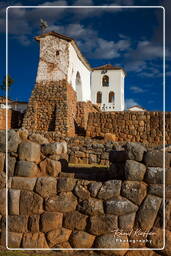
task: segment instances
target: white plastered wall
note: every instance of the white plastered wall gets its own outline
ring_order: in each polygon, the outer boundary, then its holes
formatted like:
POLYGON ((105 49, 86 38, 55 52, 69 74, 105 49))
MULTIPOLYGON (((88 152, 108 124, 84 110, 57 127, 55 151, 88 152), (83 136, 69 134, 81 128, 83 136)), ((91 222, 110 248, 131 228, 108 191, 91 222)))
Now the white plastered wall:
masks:
POLYGON ((105 103, 105 111, 123 111, 124 109, 124 78, 125 76, 122 70, 107 70, 107 73, 103 74, 101 74, 101 71, 103 70, 95 70, 92 72, 91 91, 92 103, 98 103, 96 102, 97 98, 97 93, 99 90, 102 94, 102 99, 101 108, 105 103), (103 85, 102 87, 102 77, 105 75, 109 76, 109 86, 104 87, 103 85), (107 102, 109 101, 109 94, 110 92, 114 92, 115 96, 115 100, 114 103, 115 104, 107 102), (114 109, 113 107, 114 104, 114 109))
POLYGON ((87 101, 91 100, 90 81, 90 71, 83 63, 79 58, 74 48, 70 42, 69 45, 69 63, 67 79, 68 81, 72 86, 75 91, 76 91, 76 76, 78 71, 80 73, 81 81, 82 93, 82 97, 81 101, 87 101))

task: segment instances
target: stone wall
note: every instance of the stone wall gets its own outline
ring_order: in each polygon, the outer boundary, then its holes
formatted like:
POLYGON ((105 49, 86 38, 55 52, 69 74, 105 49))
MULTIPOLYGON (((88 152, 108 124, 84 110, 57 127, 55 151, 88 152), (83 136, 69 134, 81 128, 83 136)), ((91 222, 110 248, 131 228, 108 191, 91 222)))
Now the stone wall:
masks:
POLYGON ((74 136, 73 118, 74 110, 74 104, 76 104, 75 97, 74 93, 70 86, 65 79, 61 81, 53 82, 44 82, 36 84, 35 88, 32 93, 32 95, 29 102, 27 111, 24 118, 22 127, 27 129, 31 131, 55 131, 57 135, 70 136, 74 136))
MULTIPOLYGON (((117 150, 111 150, 110 155, 110 167, 107 171, 108 179, 103 181, 76 179, 74 173, 62 172, 58 171, 54 174, 58 167, 59 163, 66 151, 66 144, 55 143, 49 144, 47 140, 40 135, 36 134, 28 135, 28 131, 22 130, 16 132, 10 129, 9 134, 9 197, 8 195, 9 203, 8 228, 9 232, 8 241, 9 248, 125 248, 125 251, 114 251, 114 254, 119 255, 133 256, 132 252, 127 252, 127 248, 145 248, 159 248, 163 248, 163 212, 162 208, 163 188, 163 152, 159 150, 147 150, 142 144, 132 143, 127 143, 117 150)), ((170 153, 167 152, 165 160, 166 166, 165 174, 166 176, 166 246, 161 255, 169 256, 171 252, 171 176, 171 160, 170 153)), ((1 244, 5 244, 5 174, 4 170, 5 148, 4 133, 0 132, 0 202, 1 236, 1 244)), ((113 255, 112 250, 107 253, 113 255)))
MULTIPOLYGON (((106 133, 110 133, 116 135, 116 141, 125 141, 140 142, 145 144, 154 145, 158 145, 163 144, 163 112, 147 112, 149 111, 141 112, 128 112, 123 112, 101 113, 90 113, 89 115, 86 135, 89 137, 103 137, 106 133)), ((166 112, 165 116, 166 118, 166 144, 171 144, 171 112, 166 112)))
MULTIPOLYGON (((6 129, 6 109, 0 109, 0 130, 6 129)), ((8 127, 11 128, 11 118, 12 112, 10 109, 8 112, 8 127)))
MULTIPOLYGON (((8 110, 8 126, 9 130, 11 128, 15 129, 16 128, 20 128, 22 124, 23 116, 23 114, 17 111, 13 110, 9 109, 11 110, 8 110)), ((6 129, 6 109, 0 109, 0 130, 2 130, 6 129)))

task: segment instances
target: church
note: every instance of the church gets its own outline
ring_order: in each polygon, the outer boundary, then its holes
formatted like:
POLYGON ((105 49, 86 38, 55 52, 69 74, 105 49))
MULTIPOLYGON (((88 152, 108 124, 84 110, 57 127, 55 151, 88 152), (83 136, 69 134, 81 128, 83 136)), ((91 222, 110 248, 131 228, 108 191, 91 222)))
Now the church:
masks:
POLYGON ((90 101, 98 106, 101 111, 124 111, 124 80, 126 74, 123 68, 114 66, 109 64, 103 66, 95 67, 91 67, 87 60, 81 52, 75 40, 67 36, 54 32, 49 32, 40 35, 35 38, 40 44, 40 57, 36 79, 36 83, 46 82, 50 81, 55 82, 65 79, 72 87, 76 93, 78 102, 85 102, 90 101))

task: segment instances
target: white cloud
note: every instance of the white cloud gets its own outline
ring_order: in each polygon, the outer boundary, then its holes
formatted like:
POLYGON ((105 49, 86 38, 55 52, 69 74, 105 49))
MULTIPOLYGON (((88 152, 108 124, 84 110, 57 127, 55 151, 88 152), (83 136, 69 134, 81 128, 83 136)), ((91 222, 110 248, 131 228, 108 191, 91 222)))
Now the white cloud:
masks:
POLYGON ((132 98, 128 98, 130 99, 126 99, 125 104, 126 109, 127 109, 135 105, 140 105, 132 98))
POLYGON ((137 93, 143 93, 144 91, 145 90, 140 87, 136 86, 131 86, 130 89, 132 92, 137 93))

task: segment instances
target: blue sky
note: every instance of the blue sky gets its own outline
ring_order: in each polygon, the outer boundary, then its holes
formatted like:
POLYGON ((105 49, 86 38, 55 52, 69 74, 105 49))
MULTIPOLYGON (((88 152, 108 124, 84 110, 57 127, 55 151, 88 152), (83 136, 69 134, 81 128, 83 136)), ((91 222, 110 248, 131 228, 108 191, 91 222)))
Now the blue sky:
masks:
MULTIPOLYGON (((163 9, 124 9, 120 8, 116 9, 99 8, 73 9, 46 8, 26 9, 19 8, 15 9, 9 9, 9 73, 15 81, 10 90, 9 94, 11 98, 20 100, 27 101, 30 96, 35 83, 39 54, 39 44, 34 40, 34 36, 40 34, 39 24, 40 18, 45 19, 49 25, 48 29, 70 36, 76 40, 81 50, 92 66, 96 66, 110 63, 122 67, 126 70, 127 74, 125 82, 125 99, 127 107, 134 105, 139 105, 149 110, 157 110, 162 111, 163 103, 162 97, 163 93, 162 59, 163 9)), ((107 1, 91 0, 81 0, 33 1, 19 1, 1 1, 0 24, 1 29, 0 34, 2 40, 0 41, 1 57, 0 63, 1 77, 1 82, 5 73, 5 7, 11 5, 58 5, 62 6, 75 5, 161 5, 165 6, 166 10, 166 75, 166 110, 171 112, 171 105, 169 101, 169 95, 171 95, 170 81, 171 73, 170 67, 171 59, 171 36, 169 32, 169 28, 171 24, 171 1, 163 0, 111 0, 107 1)))

